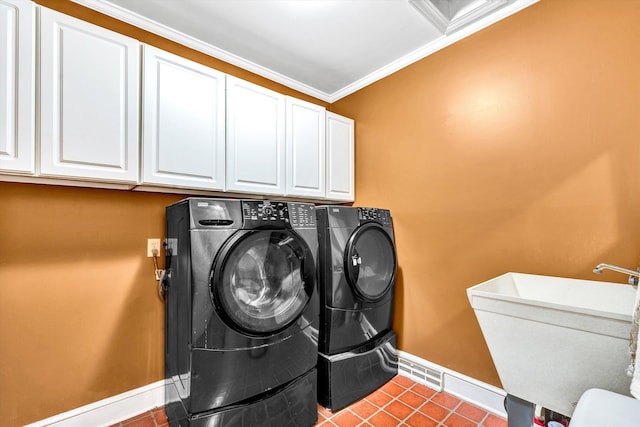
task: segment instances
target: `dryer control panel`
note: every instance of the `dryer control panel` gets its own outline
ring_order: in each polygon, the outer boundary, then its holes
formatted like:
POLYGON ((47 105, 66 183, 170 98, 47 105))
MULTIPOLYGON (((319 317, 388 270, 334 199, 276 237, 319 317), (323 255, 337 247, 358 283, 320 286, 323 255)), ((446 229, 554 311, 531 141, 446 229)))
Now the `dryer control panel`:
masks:
POLYGON ((377 222, 383 225, 391 225, 391 218, 390 211, 385 209, 371 208, 367 208, 357 207, 358 214, 358 218, 360 222, 373 221, 377 222))

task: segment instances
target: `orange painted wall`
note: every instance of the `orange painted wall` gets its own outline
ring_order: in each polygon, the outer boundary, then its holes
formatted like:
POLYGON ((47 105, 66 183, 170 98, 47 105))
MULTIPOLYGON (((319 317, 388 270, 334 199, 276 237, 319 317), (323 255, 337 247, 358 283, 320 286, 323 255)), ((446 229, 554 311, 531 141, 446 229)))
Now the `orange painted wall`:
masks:
POLYGON ((146 257, 146 238, 164 236, 164 206, 179 200, 182 196, 27 184, 0 183, 1 205, 0 220, 0 412, 3 426, 16 426, 35 421, 163 379, 164 309, 156 289, 152 259, 146 257))
POLYGON ((356 119, 356 205, 388 206, 394 218, 400 276, 395 319, 400 349, 494 385, 501 385, 466 295, 466 288, 508 271, 626 282, 626 277, 611 272, 597 277, 591 271, 598 262, 610 262, 635 269, 640 263, 640 60, 637 47, 640 42, 640 1, 543 0, 529 8, 396 73, 332 105, 334 111, 356 119))
MULTIPOLYGON (((640 2, 627 0, 543 0, 536 5, 435 54, 330 106, 332 110, 356 119, 356 204, 391 208, 397 237, 399 273, 395 324, 401 349, 487 382, 500 384, 465 294, 466 287, 507 271, 514 271, 591 278, 593 265, 604 261, 634 268, 640 257, 640 183, 638 178, 640 121, 640 61, 635 47, 640 40, 640 2)), ((164 236, 164 207, 184 196, 11 183, 0 183, 0 418, 7 427, 29 423, 163 379, 163 307, 156 294, 151 260, 144 256, 147 237, 164 236)), ((83 8, 67 0, 37 0, 41 4, 87 20, 278 91, 322 104, 318 101, 257 76, 83 8)), ((626 278, 607 272, 601 279, 624 282, 626 278)))

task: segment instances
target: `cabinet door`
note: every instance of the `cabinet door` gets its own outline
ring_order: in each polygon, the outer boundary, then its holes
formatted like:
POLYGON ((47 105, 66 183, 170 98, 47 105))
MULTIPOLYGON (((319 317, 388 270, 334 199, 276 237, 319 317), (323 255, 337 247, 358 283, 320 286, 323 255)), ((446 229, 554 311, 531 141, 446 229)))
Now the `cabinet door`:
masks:
POLYGON ((228 191, 233 191, 263 194, 285 195, 285 96, 248 82, 227 75, 227 175, 226 186, 228 191))
POLYGON ((224 190, 225 168, 225 75, 213 69, 150 46, 144 46, 143 83, 143 146, 142 181, 146 183, 214 190, 224 190))
POLYGON ((325 143, 326 121, 326 108, 287 96, 286 101, 286 183, 287 195, 303 196, 321 198, 325 197, 325 143))
POLYGON ((327 112, 327 185, 326 198, 331 200, 354 201, 354 121, 345 117, 333 113, 327 112))
POLYGON ((116 33, 42 7, 40 19, 41 83, 41 161, 40 171, 43 175, 137 183, 138 171, 138 160, 140 53, 138 41, 116 33))
POLYGON ((35 171, 35 46, 35 5, 29 0, 0 0, 0 70, 0 171, 31 173, 35 171))

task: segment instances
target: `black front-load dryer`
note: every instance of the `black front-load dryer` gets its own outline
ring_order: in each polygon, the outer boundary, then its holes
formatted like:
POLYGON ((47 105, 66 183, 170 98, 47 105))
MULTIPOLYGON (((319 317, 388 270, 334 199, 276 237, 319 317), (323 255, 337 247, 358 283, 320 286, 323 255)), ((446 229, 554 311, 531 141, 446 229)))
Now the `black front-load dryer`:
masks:
POLYGON ((392 328, 394 296, 397 262, 392 221, 390 211, 385 209, 337 206, 321 206, 316 209, 318 221, 319 255, 320 323, 318 373, 318 402, 332 410, 344 407, 367 395, 397 374, 396 336, 392 328))
POLYGON ((316 280, 317 237, 315 211, 313 204, 271 201, 189 198, 167 208, 167 237, 165 374, 167 382, 166 411, 171 426, 312 426, 317 420, 316 391, 316 372, 319 307, 316 280))

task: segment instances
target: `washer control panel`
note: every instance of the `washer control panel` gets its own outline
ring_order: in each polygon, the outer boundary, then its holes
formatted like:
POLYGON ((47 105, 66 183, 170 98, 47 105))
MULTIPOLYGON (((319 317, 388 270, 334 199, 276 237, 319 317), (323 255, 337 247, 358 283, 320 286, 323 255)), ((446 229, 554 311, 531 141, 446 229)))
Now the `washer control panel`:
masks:
POLYGON ((391 218, 390 211, 385 209, 373 208, 367 208, 357 207, 358 214, 358 218, 361 223, 368 221, 374 221, 383 225, 391 225, 391 218))
POLYGON ((256 228, 263 228, 266 226, 276 228, 291 228, 289 218, 289 211, 287 202, 265 201, 250 201, 242 200, 243 218, 243 228, 247 229, 256 228))
POLYGON ((269 228, 316 227, 316 221, 315 206, 310 203, 302 203, 278 201, 246 200, 242 200, 243 222, 243 229, 269 228))

